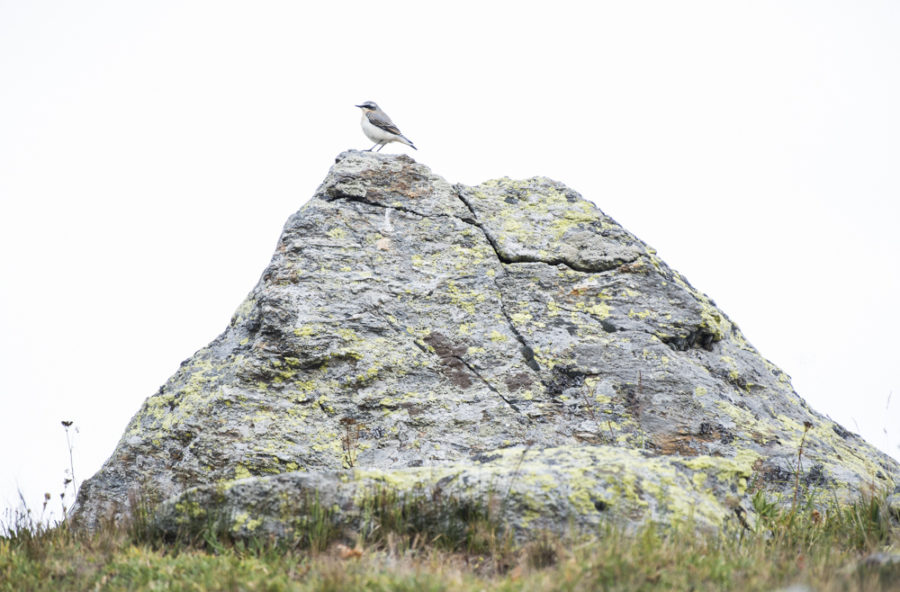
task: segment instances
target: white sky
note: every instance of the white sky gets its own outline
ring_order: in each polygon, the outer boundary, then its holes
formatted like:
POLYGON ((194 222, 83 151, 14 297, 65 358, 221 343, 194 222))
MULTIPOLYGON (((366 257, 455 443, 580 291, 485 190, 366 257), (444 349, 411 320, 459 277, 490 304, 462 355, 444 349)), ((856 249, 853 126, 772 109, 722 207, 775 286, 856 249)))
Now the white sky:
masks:
MULTIPOLYGON (((420 149, 412 155, 452 182, 477 183, 492 178, 544 175, 567 183, 660 252, 660 256, 716 301, 761 352, 793 376, 795 389, 813 406, 895 456, 900 456, 900 401, 899 350, 900 256, 900 3, 891 1, 459 2, 437 7, 427 2, 129 2, 0 0, 0 509, 16 505, 18 488, 35 510, 49 491, 55 509, 69 459, 61 419, 76 422, 74 469, 79 482, 95 472, 111 453, 130 418, 187 357, 219 335, 268 262, 284 221, 310 197, 341 150, 371 146, 359 129, 358 102, 375 99, 420 149)), ((394 143, 385 152, 413 152, 394 143)))

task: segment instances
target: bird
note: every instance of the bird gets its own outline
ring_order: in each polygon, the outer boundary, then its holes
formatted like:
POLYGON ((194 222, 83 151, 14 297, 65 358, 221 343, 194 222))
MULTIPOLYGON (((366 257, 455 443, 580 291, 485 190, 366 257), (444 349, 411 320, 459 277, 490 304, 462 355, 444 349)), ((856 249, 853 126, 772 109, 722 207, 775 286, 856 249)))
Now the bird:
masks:
POLYGON ((374 101, 367 101, 355 106, 362 110, 361 125, 364 134, 375 143, 368 151, 372 151, 378 145, 378 152, 387 144, 391 142, 399 142, 407 145, 416 150, 418 150, 411 141, 403 135, 385 112, 374 101))

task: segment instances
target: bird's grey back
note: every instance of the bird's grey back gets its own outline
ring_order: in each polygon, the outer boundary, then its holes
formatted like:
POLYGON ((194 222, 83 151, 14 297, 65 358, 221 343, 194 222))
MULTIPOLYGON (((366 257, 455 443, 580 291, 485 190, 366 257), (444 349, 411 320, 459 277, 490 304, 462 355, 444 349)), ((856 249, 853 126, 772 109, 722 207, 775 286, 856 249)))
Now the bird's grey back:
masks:
POLYGON ((400 131, 387 114, 375 105, 376 109, 374 111, 367 113, 367 117, 372 124, 387 131, 400 135, 400 131))

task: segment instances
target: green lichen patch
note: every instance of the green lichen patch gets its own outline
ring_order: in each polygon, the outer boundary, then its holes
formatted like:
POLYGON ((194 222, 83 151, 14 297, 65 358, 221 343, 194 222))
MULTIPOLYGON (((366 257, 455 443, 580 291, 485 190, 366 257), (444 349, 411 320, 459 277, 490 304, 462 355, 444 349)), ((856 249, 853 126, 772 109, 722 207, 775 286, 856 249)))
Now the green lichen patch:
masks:
POLYGON ((448 518, 442 511, 434 514, 424 511, 451 499, 454 509, 490 506, 493 521, 521 534, 536 528, 558 530, 576 524, 581 529, 595 529, 601 524, 690 523, 700 528, 717 528, 734 519, 734 507, 751 507, 744 491, 758 457, 748 453, 731 459, 708 457, 670 459, 621 448, 598 446, 574 446, 540 450, 518 447, 493 451, 480 461, 454 465, 390 470, 359 469, 337 473, 294 473, 249 479, 219 487, 193 490, 163 507, 161 524, 182 525, 196 518, 196 509, 211 495, 223 498, 218 506, 228 509, 228 530, 237 534, 292 533, 291 521, 310 512, 307 506, 292 507, 285 502, 275 508, 258 502, 267 499, 304 499, 304 492, 318 491, 320 506, 339 508, 330 518, 336 528, 372 528, 373 522, 399 521, 416 505, 420 514, 416 520, 442 522, 448 518), (382 503, 387 499, 394 500, 395 504, 382 503), (429 499, 427 508, 420 505, 429 499))

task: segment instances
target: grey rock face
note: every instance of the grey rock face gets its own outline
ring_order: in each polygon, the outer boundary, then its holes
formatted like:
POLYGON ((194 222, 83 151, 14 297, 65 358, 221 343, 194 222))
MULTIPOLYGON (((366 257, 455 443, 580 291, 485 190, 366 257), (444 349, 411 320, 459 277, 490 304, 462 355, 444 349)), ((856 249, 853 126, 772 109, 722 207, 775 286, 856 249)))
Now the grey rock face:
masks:
POLYGON ((356 152, 342 153, 313 198, 288 220, 270 265, 221 335, 187 361, 132 419, 110 460, 82 487, 73 518, 89 527, 105 516, 121 517, 132 491, 161 502, 160 517, 173 523, 190 505, 215 503, 234 520, 234 533, 287 533, 291 526, 274 502, 313 488, 335 503, 352 523, 354 500, 373 483, 406 490, 437 485, 458 495, 484 499, 494 491, 504 491, 504 518, 520 532, 541 528, 592 527, 607 519, 627 525, 691 518, 711 528, 752 513, 747 496, 758 488, 790 495, 797 483, 829 489, 843 498, 870 484, 893 488, 900 480, 899 465, 840 426, 809 409, 792 388, 788 376, 761 356, 723 312, 656 256, 655 252, 571 189, 546 178, 493 180, 475 187, 453 186, 410 157, 356 152))

